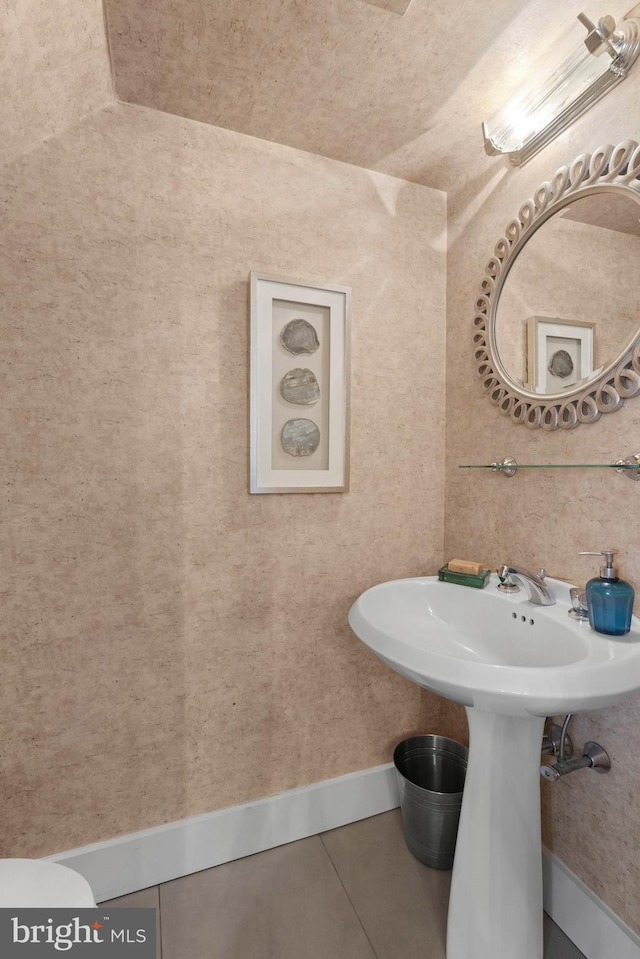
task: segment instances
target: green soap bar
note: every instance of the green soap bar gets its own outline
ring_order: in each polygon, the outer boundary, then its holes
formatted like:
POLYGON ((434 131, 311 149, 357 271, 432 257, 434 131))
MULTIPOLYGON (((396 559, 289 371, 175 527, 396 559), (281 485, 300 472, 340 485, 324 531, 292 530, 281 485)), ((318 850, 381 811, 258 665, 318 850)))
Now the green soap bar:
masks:
POLYGON ((450 571, 447 564, 438 570, 438 577, 440 581, 477 588, 484 588, 489 579, 490 573, 490 569, 485 569, 478 575, 469 574, 450 571))

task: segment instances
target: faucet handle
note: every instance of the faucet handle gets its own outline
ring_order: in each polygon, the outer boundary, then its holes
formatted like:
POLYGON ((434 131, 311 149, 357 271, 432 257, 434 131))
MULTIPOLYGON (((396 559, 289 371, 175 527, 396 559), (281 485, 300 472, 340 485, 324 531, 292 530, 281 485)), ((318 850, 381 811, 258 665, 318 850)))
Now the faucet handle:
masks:
POLYGON ((517 583, 513 581, 507 565, 503 564, 498 567, 496 571, 501 582, 497 586, 497 590, 507 593, 515 593, 520 591, 520 588, 517 583))
POLYGON ((588 614, 588 609, 585 591, 575 587, 570 587, 571 608, 568 613, 569 616, 580 621, 587 621, 589 617, 588 614))
POLYGON ((541 567, 538 574, 540 579, 544 580, 547 575, 547 573, 546 568, 542 567, 541 567))

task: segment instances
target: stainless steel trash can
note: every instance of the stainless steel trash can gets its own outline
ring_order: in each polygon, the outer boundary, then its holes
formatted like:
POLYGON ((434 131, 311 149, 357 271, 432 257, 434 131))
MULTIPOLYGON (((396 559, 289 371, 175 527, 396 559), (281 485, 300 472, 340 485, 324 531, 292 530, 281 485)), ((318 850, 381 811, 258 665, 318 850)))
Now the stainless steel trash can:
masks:
POLYGON ((409 738, 396 746, 393 758, 397 774, 400 796, 404 838, 410 851, 419 861, 433 868, 452 869, 467 763, 468 751, 466 747, 450 739, 436 735, 424 735, 409 738))

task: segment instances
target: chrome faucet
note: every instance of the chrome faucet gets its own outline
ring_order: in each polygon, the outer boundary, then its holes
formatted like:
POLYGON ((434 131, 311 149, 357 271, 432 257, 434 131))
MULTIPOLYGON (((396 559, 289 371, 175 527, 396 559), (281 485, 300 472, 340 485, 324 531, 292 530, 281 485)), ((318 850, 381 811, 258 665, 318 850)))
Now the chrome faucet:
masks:
POLYGON ((544 580, 545 572, 542 568, 539 575, 515 566, 500 565, 496 571, 502 583, 508 577, 525 588, 528 594, 529 601, 534 604, 543 606, 554 605, 556 601, 544 580))

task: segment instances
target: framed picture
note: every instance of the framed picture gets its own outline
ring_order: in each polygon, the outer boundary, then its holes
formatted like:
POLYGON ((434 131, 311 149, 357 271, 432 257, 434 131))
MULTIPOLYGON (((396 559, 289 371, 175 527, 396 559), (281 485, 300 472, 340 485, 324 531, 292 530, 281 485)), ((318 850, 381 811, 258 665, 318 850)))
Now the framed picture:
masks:
POLYGON ((294 280, 251 272, 251 292, 250 363, 250 493, 325 492, 346 492, 349 484, 348 441, 349 419, 349 328, 350 288, 305 284, 294 280))
POLYGON ((527 319, 527 337, 528 341, 527 360, 528 386, 536 392, 550 394, 559 393, 572 387, 589 377, 594 371, 593 364, 595 324, 550 317, 533 316, 527 319))

